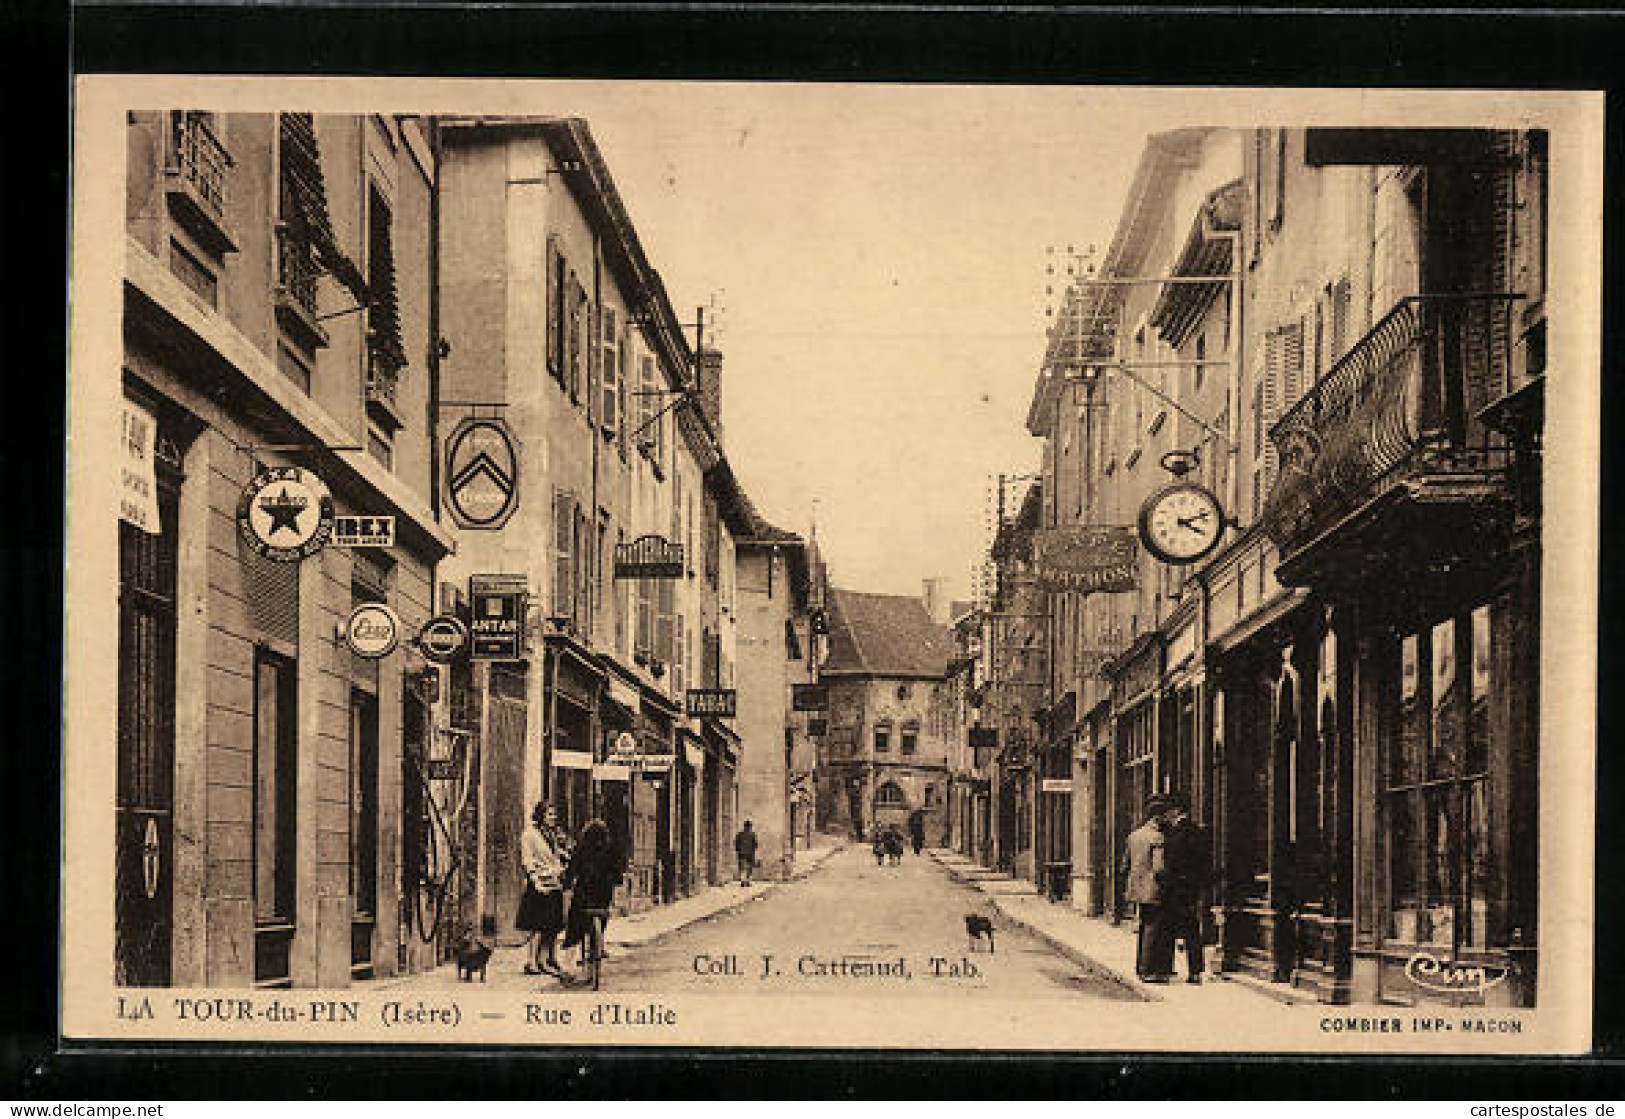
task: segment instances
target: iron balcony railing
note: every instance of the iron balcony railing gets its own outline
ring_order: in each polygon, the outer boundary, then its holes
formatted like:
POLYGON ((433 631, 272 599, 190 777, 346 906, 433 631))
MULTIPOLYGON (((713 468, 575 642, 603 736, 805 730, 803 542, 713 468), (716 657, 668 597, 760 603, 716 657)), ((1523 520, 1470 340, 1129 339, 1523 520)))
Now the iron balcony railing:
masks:
POLYGON ((1406 478, 1422 474, 1486 474, 1504 470, 1509 455, 1503 440, 1477 418, 1479 412, 1506 389, 1509 371, 1510 313, 1517 296, 1505 293, 1412 296, 1402 299, 1269 430, 1278 458, 1277 476, 1266 501, 1263 519, 1267 533, 1284 551, 1304 541, 1406 478))
POLYGON ((224 220, 226 199, 226 173, 232 158, 202 113, 177 111, 172 116, 172 141, 175 170, 217 220, 224 220))

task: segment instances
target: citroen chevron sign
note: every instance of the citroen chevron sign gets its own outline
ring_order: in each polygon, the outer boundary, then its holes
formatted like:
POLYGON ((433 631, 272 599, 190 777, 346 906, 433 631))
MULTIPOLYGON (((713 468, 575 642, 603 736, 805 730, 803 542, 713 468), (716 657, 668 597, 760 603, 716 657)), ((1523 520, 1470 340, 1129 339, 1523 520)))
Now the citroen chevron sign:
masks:
POLYGON ((445 478, 447 506, 460 527, 475 529, 498 529, 504 525, 517 508, 519 471, 514 439, 503 420, 496 418, 470 418, 460 422, 447 441, 445 478))

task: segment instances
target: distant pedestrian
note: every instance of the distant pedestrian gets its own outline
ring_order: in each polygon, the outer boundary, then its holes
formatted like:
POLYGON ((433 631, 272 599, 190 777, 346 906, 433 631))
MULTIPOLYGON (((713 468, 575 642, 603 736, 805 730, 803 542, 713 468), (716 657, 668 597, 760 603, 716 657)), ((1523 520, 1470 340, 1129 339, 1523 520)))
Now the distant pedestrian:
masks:
POLYGON ((1169 808, 1162 818, 1161 828, 1165 835, 1164 933, 1169 947, 1170 972, 1174 940, 1184 941, 1187 965, 1187 983, 1201 983, 1204 969, 1204 938, 1202 914, 1211 878, 1211 842, 1206 828, 1195 822, 1189 814, 1189 800, 1182 792, 1168 795, 1169 808))
POLYGON ((892 865, 900 865, 904 847, 904 838, 896 826, 892 825, 886 830, 886 853, 890 860, 892 865))
POLYGON ((750 886, 757 859, 758 837, 754 830, 752 821, 747 819, 742 828, 735 836, 734 843, 741 886, 750 886))
POLYGON ((1135 969, 1141 981, 1166 984, 1172 972, 1171 945, 1166 936, 1163 909, 1166 872, 1165 861, 1165 837, 1160 826, 1160 818, 1169 806, 1162 796, 1153 796, 1146 804, 1144 822, 1127 836, 1123 868, 1126 881, 1126 899, 1136 905, 1139 925, 1135 969))
POLYGON ((917 856, 921 855, 925 839, 924 809, 915 809, 908 818, 910 836, 913 852, 917 856))
POLYGON ((556 954, 556 939, 564 925, 563 860, 561 854, 562 839, 558 829, 555 808, 544 802, 537 802, 532 811, 530 821, 521 838, 521 860, 526 879, 515 920, 516 926, 527 934, 529 954, 523 970, 528 975, 562 973, 556 954))
POLYGON ((886 856, 886 835, 882 830, 874 829, 872 836, 872 850, 875 857, 877 866, 883 866, 886 856))

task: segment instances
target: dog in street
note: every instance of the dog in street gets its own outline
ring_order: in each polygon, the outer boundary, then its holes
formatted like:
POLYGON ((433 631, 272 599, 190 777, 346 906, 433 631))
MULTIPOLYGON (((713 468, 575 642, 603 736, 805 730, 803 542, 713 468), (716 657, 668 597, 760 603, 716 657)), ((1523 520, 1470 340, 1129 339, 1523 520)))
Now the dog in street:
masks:
POLYGON ((462 982, 471 982, 476 971, 482 983, 486 981, 487 964, 492 954, 492 948, 470 932, 465 932, 458 942, 455 951, 457 966, 458 980, 462 982))
POLYGON ((995 953, 995 927, 991 919, 984 915, 975 913, 967 913, 965 917, 965 927, 970 940, 970 950, 975 951, 980 940, 985 937, 989 953, 995 953))

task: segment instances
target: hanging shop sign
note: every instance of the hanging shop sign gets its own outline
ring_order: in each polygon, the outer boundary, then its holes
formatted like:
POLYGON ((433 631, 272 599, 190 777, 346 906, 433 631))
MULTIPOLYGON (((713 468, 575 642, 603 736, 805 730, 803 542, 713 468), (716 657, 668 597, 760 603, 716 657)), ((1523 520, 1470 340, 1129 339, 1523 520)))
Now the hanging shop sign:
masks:
POLYGON ((639 754, 640 748, 637 737, 629 732, 622 731, 614 736, 609 745, 607 760, 615 764, 624 765, 639 754))
POLYGON ((819 684, 794 684, 792 688, 792 709, 796 711, 828 711, 828 686, 819 684))
POLYGON ((1163 563, 1176 565, 1193 563, 1205 557, 1218 546, 1228 520, 1216 496, 1204 486, 1195 482, 1177 481, 1149 495, 1141 507, 1138 519, 1139 537, 1148 552, 1163 563))
POLYGON ((737 689, 687 689, 685 697, 685 712, 690 717, 735 718, 737 705, 737 689))
POLYGON ((240 497, 237 510, 239 532, 249 547, 264 558, 279 562, 298 562, 318 552, 330 542, 334 524, 333 502, 327 487, 315 473, 299 467, 267 467, 255 475, 240 497))
POLYGON ((345 625, 344 639, 354 654, 366 659, 380 659, 393 651, 399 643, 400 621, 392 609, 381 603, 362 603, 352 611, 345 625))
POLYGON ((470 656, 473 660, 496 661, 515 661, 523 658, 523 625, 528 597, 526 578, 522 575, 472 575, 470 579, 470 656))
POLYGON ((439 615, 426 622, 417 636, 418 648, 425 658, 438 664, 450 663, 461 655, 466 650, 469 640, 469 628, 458 618, 452 615, 439 615))
POLYGON ((442 694, 442 678, 440 669, 434 666, 425 666, 410 678, 418 697, 423 703, 431 705, 440 702, 442 694))
POLYGON ((514 438, 503 419, 488 417, 469 417, 460 422, 447 440, 445 469, 447 506, 455 521, 463 528, 489 530, 501 528, 517 509, 519 468, 514 438))
POLYGON ((657 534, 647 534, 627 543, 615 546, 613 576, 617 579, 658 579, 681 578, 686 572, 683 545, 671 542, 657 534))
POLYGON ((121 481, 120 519, 149 534, 160 534, 161 528, 157 496, 155 464, 157 420, 145 407, 126 398, 122 402, 121 481))
POLYGON ((1083 593, 1128 591, 1136 589, 1138 550, 1135 534, 1128 527, 1072 525, 1039 530, 1035 533, 1033 549, 1035 578, 1039 587, 1046 591, 1083 593))
POLYGON ((335 518, 331 542, 334 546, 391 548, 395 547, 396 535, 395 517, 391 515, 376 516, 340 515, 335 518))

